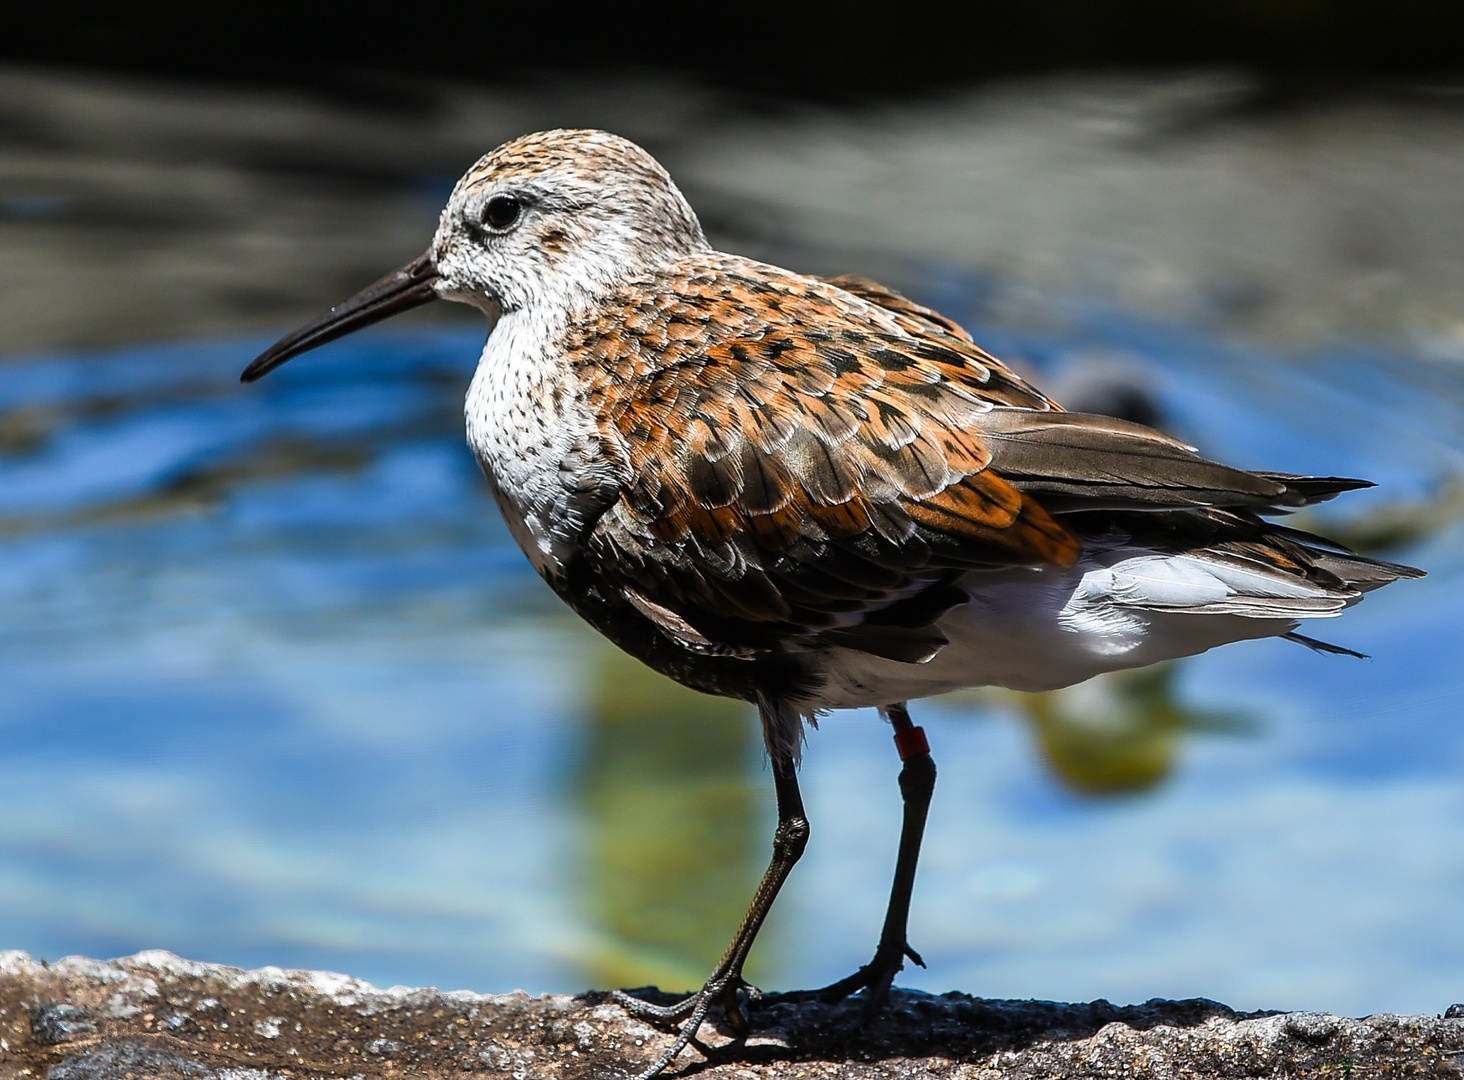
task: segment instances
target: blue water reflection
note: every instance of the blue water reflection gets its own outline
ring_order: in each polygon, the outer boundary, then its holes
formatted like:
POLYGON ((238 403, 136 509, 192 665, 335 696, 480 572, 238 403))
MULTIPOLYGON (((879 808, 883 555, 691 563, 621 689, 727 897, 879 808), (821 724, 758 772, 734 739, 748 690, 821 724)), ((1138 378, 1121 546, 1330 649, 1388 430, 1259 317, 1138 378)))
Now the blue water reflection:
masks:
MULTIPOLYGON (((158 946, 204 960, 342 969, 378 982, 544 991, 580 988, 607 952, 607 930, 586 895, 586 844, 601 843, 576 792, 605 653, 534 577, 505 530, 462 443, 460 406, 482 331, 383 331, 340 342, 249 388, 235 378, 261 341, 209 342, 7 362, 0 399, 0 947, 107 956, 158 946)), ((1397 584, 1316 633, 1374 656, 1360 663, 1277 642, 1245 643, 1183 665, 1172 682, 1185 707, 1248 717, 1235 733, 1186 737, 1168 781, 1148 793, 1099 800, 1072 794, 1044 763, 1019 700, 969 694, 921 707, 942 770, 910 933, 932 967, 905 973, 910 986, 1066 999, 1204 995, 1247 1006, 1435 1012, 1464 994, 1464 674, 1464 547, 1457 515, 1418 512, 1464 473, 1464 398, 1457 371, 1402 352, 1350 350, 1292 360, 1074 305, 1045 337, 989 326, 977 337, 1057 381, 1098 356, 1140 371, 1178 431, 1214 454, 1257 467, 1370 475, 1383 486, 1328 506, 1322 520, 1347 532, 1369 516, 1398 517, 1405 546, 1388 554, 1429 568, 1427 581, 1397 584)), ((762 946, 760 976, 773 986, 827 982, 868 958, 880 920, 899 821, 887 730, 862 713, 831 718, 812 739, 804 772, 815 835, 762 946)), ((766 781, 750 734, 745 773, 767 815, 766 781)))

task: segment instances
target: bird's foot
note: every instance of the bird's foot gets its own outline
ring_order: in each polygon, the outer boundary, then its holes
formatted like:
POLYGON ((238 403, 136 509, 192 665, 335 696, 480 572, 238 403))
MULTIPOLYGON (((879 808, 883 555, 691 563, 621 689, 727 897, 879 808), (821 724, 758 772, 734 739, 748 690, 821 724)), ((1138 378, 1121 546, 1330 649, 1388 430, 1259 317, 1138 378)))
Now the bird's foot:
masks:
POLYGON ((859 1023, 861 1027, 869 1022, 880 1010, 887 998, 895 977, 902 969, 907 958, 920 967, 925 966, 922 958, 904 941, 890 947, 882 944, 871 961, 847 977, 820 989, 769 995, 761 999, 762 1003, 771 1005, 786 1002, 818 1001, 827 1004, 835 1004, 858 993, 861 999, 859 1023))
MULTIPOLYGON (((692 1044, 710 1009, 721 1006, 728 1025, 738 1038, 746 1035, 748 1023, 738 992, 744 992, 750 1001, 758 1001, 762 993, 735 973, 715 972, 701 990, 669 1005, 656 1005, 619 990, 611 992, 611 1000, 639 1019, 670 1026, 677 1031, 677 1036, 668 1050, 649 1068, 636 1076, 633 1080, 652 1080, 666 1070, 687 1045, 692 1044)), ((707 1049, 696 1041, 697 1048, 705 1053, 707 1049)))

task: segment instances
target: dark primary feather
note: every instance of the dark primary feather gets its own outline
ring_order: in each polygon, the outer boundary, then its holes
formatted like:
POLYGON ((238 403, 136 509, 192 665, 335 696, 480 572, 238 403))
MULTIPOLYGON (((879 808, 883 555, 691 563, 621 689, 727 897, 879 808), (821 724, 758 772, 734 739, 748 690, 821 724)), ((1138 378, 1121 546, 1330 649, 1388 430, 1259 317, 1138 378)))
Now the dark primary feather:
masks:
POLYGON ((1359 659, 1370 659, 1367 655, 1348 648, 1327 642, 1295 632, 1281 634, 1282 638, 1305 646, 1315 652, 1333 655, 1344 655, 1359 659))
POLYGON ((1191 447, 1152 429, 1109 417, 1061 412, 1040 413, 1006 408, 994 410, 983 419, 983 427, 992 450, 992 466, 1019 488, 1042 496, 1043 505, 1056 512, 1078 509, 1127 508, 1136 509, 1189 506, 1281 505, 1288 500, 1288 487, 1280 481, 1205 460, 1191 447))

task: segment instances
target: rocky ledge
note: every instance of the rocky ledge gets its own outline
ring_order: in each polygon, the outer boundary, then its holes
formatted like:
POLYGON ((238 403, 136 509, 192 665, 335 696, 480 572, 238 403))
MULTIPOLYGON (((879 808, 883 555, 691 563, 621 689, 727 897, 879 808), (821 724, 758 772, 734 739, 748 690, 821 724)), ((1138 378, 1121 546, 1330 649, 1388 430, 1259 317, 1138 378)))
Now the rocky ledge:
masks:
MULTIPOLYGON (((600 993, 569 996, 490 995, 397 987, 384 991, 349 976, 272 968, 250 971, 189 961, 152 950, 112 962, 73 957, 49 965, 20 952, 0 953, 0 1080, 34 1077, 50 1080, 275 1080, 279 1078, 473 1077, 620 1078, 644 1068, 667 1045, 668 1035, 638 1022, 600 993)), ((676 1062, 680 1074, 712 1078, 879 1078, 1200 1077, 1460 1077, 1464 1059, 1464 1005, 1451 1006, 1442 1017, 1379 1015, 1358 1020, 1313 1013, 1238 1013, 1211 1000, 1153 1001, 1138 1006, 985 1000, 954 993, 937 996, 898 990, 880 1020, 860 1031, 857 1005, 767 1004, 753 1012, 751 1035, 739 1042, 709 1028, 700 1048, 676 1062)))

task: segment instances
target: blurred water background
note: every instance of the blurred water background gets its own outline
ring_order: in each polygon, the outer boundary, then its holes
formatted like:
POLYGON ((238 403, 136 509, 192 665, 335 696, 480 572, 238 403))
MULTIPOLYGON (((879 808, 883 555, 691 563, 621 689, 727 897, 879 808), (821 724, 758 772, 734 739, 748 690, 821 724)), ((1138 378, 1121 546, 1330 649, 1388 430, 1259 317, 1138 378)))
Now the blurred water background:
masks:
MULTIPOLYGON (((1372 655, 1364 662, 1265 641, 1040 697, 977 691, 917 705, 941 769, 910 929, 930 967, 900 977, 910 987, 1068 1000, 1209 996, 1239 1007, 1438 1012, 1464 989, 1464 97, 1446 87, 1408 86, 1277 105, 1253 79, 1226 71, 1018 79, 879 105, 765 107, 667 75, 545 79, 491 89, 400 78, 372 98, 9 67, 0 72, 0 949, 111 956, 159 946, 202 961, 339 969, 374 981, 494 990, 698 984, 730 935, 767 857, 771 788, 748 710, 667 684, 601 644, 539 582, 511 541, 462 442, 461 398, 484 336, 480 322, 446 304, 328 347, 247 388, 236 374, 271 339, 423 250, 453 179, 499 140, 548 125, 604 126, 642 142, 673 171, 719 246, 816 273, 866 273, 941 308, 1063 400, 1144 415, 1217 457, 1250 467, 1371 477, 1381 486, 1309 512, 1303 524, 1430 571, 1309 632, 1372 655)), ((751 974, 772 989, 830 982, 869 958, 883 910, 900 816, 889 731, 870 713, 831 716, 812 737, 802 770, 814 837, 754 954, 751 974)))

